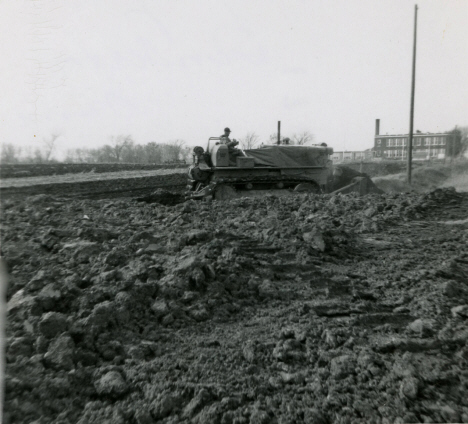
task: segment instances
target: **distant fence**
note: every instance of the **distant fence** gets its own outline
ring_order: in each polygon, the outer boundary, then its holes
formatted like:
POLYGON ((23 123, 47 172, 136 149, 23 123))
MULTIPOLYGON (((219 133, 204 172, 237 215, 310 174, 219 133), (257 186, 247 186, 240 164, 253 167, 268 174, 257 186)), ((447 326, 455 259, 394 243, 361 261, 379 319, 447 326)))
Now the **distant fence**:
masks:
POLYGON ((138 170, 149 170, 170 169, 185 168, 189 166, 182 163, 150 164, 113 163, 89 164, 85 163, 59 163, 55 164, 2 164, 0 167, 0 179, 11 178, 58 175, 73 173, 85 173, 92 172, 99 173, 138 170))

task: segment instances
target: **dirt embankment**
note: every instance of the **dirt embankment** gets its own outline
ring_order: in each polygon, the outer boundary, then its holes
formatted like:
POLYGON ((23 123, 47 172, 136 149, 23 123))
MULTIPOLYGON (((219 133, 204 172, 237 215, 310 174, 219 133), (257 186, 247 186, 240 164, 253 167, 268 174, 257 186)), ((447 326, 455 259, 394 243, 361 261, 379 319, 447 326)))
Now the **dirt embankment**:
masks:
POLYGON ((41 176, 58 175, 82 173, 102 173, 143 170, 153 170, 172 169, 185 168, 189 165, 183 164, 164 164, 160 165, 154 164, 138 164, 106 163, 97 164, 81 163, 59 163, 55 164, 2 164, 0 168, 0 179, 11 178, 21 178, 41 176))
POLYGON ((468 162, 460 162, 452 164, 435 164, 423 165, 415 167, 412 172, 412 185, 407 184, 407 173, 405 172, 396 174, 374 177, 373 182, 381 189, 387 192, 396 192, 415 191, 422 192, 440 187, 454 187, 459 191, 464 192, 468 192, 468 162))
POLYGON ((361 163, 357 162, 348 162, 341 164, 344 166, 349 167, 357 171, 365 173, 372 178, 378 176, 383 176, 392 174, 396 174, 404 172, 406 168, 406 162, 402 161, 393 161, 391 162, 365 162, 361 163))
POLYGON ((14 197, 22 197, 30 195, 46 194, 64 196, 72 198, 117 198, 147 195, 159 188, 175 191, 182 191, 186 188, 187 180, 186 169, 177 170, 141 171, 135 173, 129 172, 85 175, 69 174, 63 176, 10 179, 1 182, 0 193, 3 199, 14 197), (159 175, 150 175, 156 173, 159 175))
POLYGON ((239 199, 223 203, 190 202, 174 206, 140 203, 129 200, 72 200, 43 195, 3 201, 2 252, 11 273, 8 302, 5 422, 66 423, 321 423, 468 422, 468 254, 468 195, 446 189, 424 194, 384 194, 359 198, 352 195, 305 195, 239 199))

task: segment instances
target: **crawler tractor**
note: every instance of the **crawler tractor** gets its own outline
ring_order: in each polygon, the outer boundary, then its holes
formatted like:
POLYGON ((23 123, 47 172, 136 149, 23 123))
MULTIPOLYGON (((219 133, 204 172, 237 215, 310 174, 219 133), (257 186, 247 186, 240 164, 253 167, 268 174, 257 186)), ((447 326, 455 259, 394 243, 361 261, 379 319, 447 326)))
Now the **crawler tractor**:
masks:
POLYGON ((325 146, 266 145, 257 149, 241 150, 234 147, 237 142, 226 142, 220 137, 211 137, 208 141, 206 150, 198 146, 193 149, 193 164, 189 167, 187 199, 199 199, 210 197, 219 200, 226 200, 238 197, 261 195, 267 193, 283 194, 289 191, 316 193, 329 193, 334 191, 343 193, 356 192, 363 194, 380 191, 366 175, 346 168, 346 181, 339 181, 343 174, 343 170, 333 168, 330 156, 333 152, 332 148, 325 146))

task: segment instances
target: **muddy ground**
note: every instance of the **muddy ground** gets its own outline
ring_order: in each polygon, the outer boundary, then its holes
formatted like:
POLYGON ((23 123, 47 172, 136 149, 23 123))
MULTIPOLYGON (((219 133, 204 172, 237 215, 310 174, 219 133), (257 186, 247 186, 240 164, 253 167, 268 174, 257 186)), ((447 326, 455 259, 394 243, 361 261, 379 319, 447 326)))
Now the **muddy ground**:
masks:
POLYGON ((11 274, 8 296, 6 387, 3 423, 223 423, 341 423, 468 422, 468 194, 440 188, 429 193, 371 195, 361 198, 350 195, 304 195, 238 199, 228 202, 190 202, 171 206, 128 199, 114 200, 69 199, 57 194, 3 200, 1 226, 2 252, 11 274))

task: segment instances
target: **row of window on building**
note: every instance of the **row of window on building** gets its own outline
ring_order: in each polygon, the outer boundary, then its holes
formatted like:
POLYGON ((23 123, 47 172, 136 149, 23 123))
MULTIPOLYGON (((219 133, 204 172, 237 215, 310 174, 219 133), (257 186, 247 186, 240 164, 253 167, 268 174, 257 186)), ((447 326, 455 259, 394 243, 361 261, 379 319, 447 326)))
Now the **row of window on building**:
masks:
MULTIPOLYGON (((446 137, 418 137, 413 140, 413 146, 419 146, 446 145, 446 137)), ((408 138, 395 138, 387 140, 382 139, 378 139, 376 143, 378 147, 379 146, 386 147, 407 146, 408 138), (388 143, 385 145, 385 141, 388 143)))
POLYGON ((339 152, 334 152, 332 156, 332 159, 334 162, 349 161, 363 160, 367 158, 371 158, 372 157, 372 153, 369 149, 369 151, 361 151, 339 152))
MULTIPOLYGON (((438 149, 421 149, 414 153, 415 154, 421 155, 429 157, 437 157, 440 155, 445 155, 445 148, 440 148, 438 149)), ((397 157, 407 157, 407 149, 394 149, 392 150, 383 150, 383 156, 388 158, 397 157)), ((381 151, 376 151, 376 156, 380 156, 381 151)))

